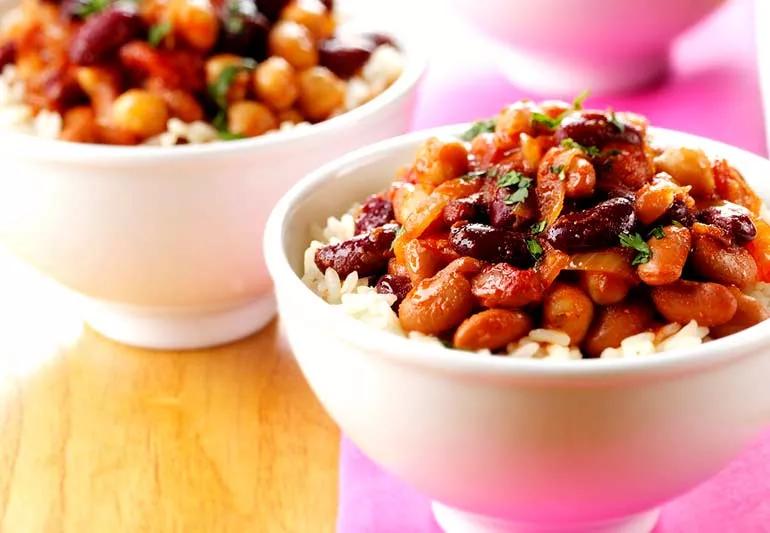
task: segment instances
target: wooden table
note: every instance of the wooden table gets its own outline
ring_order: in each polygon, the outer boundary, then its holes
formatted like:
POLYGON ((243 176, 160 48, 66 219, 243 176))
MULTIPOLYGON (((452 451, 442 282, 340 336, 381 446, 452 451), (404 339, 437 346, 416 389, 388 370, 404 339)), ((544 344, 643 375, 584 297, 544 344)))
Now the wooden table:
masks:
POLYGON ((338 431, 312 395, 275 321, 253 337, 221 348, 192 352, 155 352, 127 347, 107 340, 81 324, 73 314, 71 298, 4 255, 0 259, 0 511, 0 533, 135 533, 323 532, 333 531, 337 500, 338 431))

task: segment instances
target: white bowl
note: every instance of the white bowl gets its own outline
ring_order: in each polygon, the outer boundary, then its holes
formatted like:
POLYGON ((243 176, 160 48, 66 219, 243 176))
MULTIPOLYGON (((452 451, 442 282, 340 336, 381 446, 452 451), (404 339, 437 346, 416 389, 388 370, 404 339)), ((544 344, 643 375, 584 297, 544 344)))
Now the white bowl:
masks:
POLYGON ((388 90, 363 106, 317 125, 240 141, 171 147, 121 147, 68 143, 15 134, 0 134, 0 242, 22 259, 87 298, 86 320, 104 335, 129 344, 162 349, 183 349, 218 344, 240 338, 262 327, 275 313, 270 280, 263 262, 261 241, 266 217, 278 199, 297 179, 326 161, 371 142, 405 132, 409 128, 417 84, 425 68, 425 59, 408 44, 402 42, 406 63, 404 73, 388 90))
MULTIPOLYGON (((464 126, 411 134, 363 149, 321 168, 292 188, 276 207, 266 228, 265 249, 269 270, 275 282, 280 313, 292 347, 313 390, 342 430, 371 458, 433 499, 437 520, 449 532, 558 531, 649 532, 662 503, 681 494, 715 474, 770 422, 770 328, 766 323, 692 350, 684 350, 629 360, 586 360, 555 362, 474 355, 416 342, 364 325, 318 298, 299 280, 311 225, 346 211, 352 203, 387 186, 398 167, 412 160, 418 144, 430 135, 460 133, 464 126)), ((764 199, 770 197, 770 162, 756 155, 712 141, 672 131, 652 129, 659 143, 702 147, 711 154, 726 157, 741 170, 764 199)))
POLYGON ((630 0, 452 0, 462 17, 474 23, 482 33, 507 46, 497 56, 505 75, 517 86, 542 93, 564 95, 576 94, 587 87, 595 92, 624 90, 645 84, 663 75, 669 66, 669 50, 674 38, 710 12, 725 0, 689 0, 685 1, 655 0, 640 1, 630 0))

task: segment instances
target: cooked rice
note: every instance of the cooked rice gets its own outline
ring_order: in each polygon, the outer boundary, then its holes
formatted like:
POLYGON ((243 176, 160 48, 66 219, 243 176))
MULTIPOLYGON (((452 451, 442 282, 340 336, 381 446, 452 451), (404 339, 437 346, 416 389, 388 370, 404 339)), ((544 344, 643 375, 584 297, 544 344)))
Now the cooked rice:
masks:
MULTIPOLYGON (((329 217, 324 227, 311 228, 312 241, 305 252, 303 282, 312 290, 330 304, 338 306, 345 313, 374 327, 420 342, 444 346, 439 338, 416 332, 405 332, 391 306, 395 301, 395 295, 378 293, 368 283, 368 278, 359 278, 355 271, 344 279, 340 279, 336 271, 330 268, 321 273, 314 261, 316 250, 325 245, 351 239, 355 234, 355 220, 350 212, 339 218, 329 217)), ((599 357, 607 359, 643 357, 670 350, 692 348, 708 341, 709 329, 692 321, 683 326, 674 322, 664 326, 656 333, 646 332, 631 336, 623 340, 619 348, 606 348, 599 357)), ((528 335, 506 347, 506 352, 509 357, 528 359, 563 360, 581 359, 583 355, 578 347, 571 347, 569 336, 561 331, 538 328, 530 331, 528 335)), ((749 294, 770 309, 770 283, 759 282, 749 294)), ((480 350, 479 354, 489 354, 490 350, 480 350)))

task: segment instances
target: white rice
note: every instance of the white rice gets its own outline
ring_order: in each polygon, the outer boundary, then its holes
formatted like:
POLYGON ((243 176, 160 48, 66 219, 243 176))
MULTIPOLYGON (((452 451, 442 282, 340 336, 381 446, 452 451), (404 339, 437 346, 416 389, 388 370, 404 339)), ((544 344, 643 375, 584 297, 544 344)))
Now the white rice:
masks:
MULTIPOLYGON (((396 296, 377 293, 373 287, 369 287, 367 278, 359 279, 357 273, 352 273, 343 281, 331 267, 322 273, 317 267, 314 259, 317 248, 353 238, 355 231, 355 220, 350 212, 339 218, 329 217, 324 227, 311 227, 312 242, 305 252, 303 282, 327 302, 338 307, 345 313, 374 327, 420 342, 443 346, 443 342, 438 338, 417 332, 405 332, 401 326, 397 315, 391 308, 396 296)), ((601 353, 600 358, 637 358, 671 350, 695 347, 709 340, 709 329, 692 321, 683 326, 675 323, 666 325, 656 333, 645 332, 624 339, 619 348, 607 348, 601 353)), ((570 338, 565 332, 539 328, 530 331, 528 335, 506 347, 506 354, 511 357, 527 359, 564 360, 582 359, 583 355, 579 348, 569 346, 570 338)), ((749 294, 770 309, 770 283, 759 282, 749 294)), ((489 354, 490 350, 480 350, 480 354, 489 354)))
MULTIPOLYGON (((0 130, 8 130, 53 139, 60 137, 63 125, 62 117, 58 112, 44 110, 35 114, 34 109, 24 102, 26 88, 14 65, 7 65, 0 73, 0 130)), ((388 45, 383 45, 376 48, 362 69, 361 75, 347 81, 344 104, 331 115, 336 116, 360 106, 380 94, 390 86, 403 72, 404 62, 403 54, 397 49, 388 45)), ((199 144, 222 141, 217 131, 211 124, 201 121, 187 123, 177 118, 172 118, 167 122, 166 131, 146 140, 144 144, 165 147, 181 144, 199 144)), ((311 126, 308 122, 294 123, 290 121, 283 121, 276 130, 267 134, 311 126)))

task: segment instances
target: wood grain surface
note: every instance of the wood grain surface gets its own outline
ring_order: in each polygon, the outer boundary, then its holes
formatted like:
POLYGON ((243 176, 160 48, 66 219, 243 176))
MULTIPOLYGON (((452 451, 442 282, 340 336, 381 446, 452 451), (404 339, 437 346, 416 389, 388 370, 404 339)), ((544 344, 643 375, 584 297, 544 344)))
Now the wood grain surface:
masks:
POLYGON ((0 533, 180 532, 333 532, 337 500, 338 431, 310 392, 275 321, 253 337, 221 348, 192 352, 153 352, 115 344, 83 326, 73 313, 72 299, 38 276, 0 254, 0 533))

